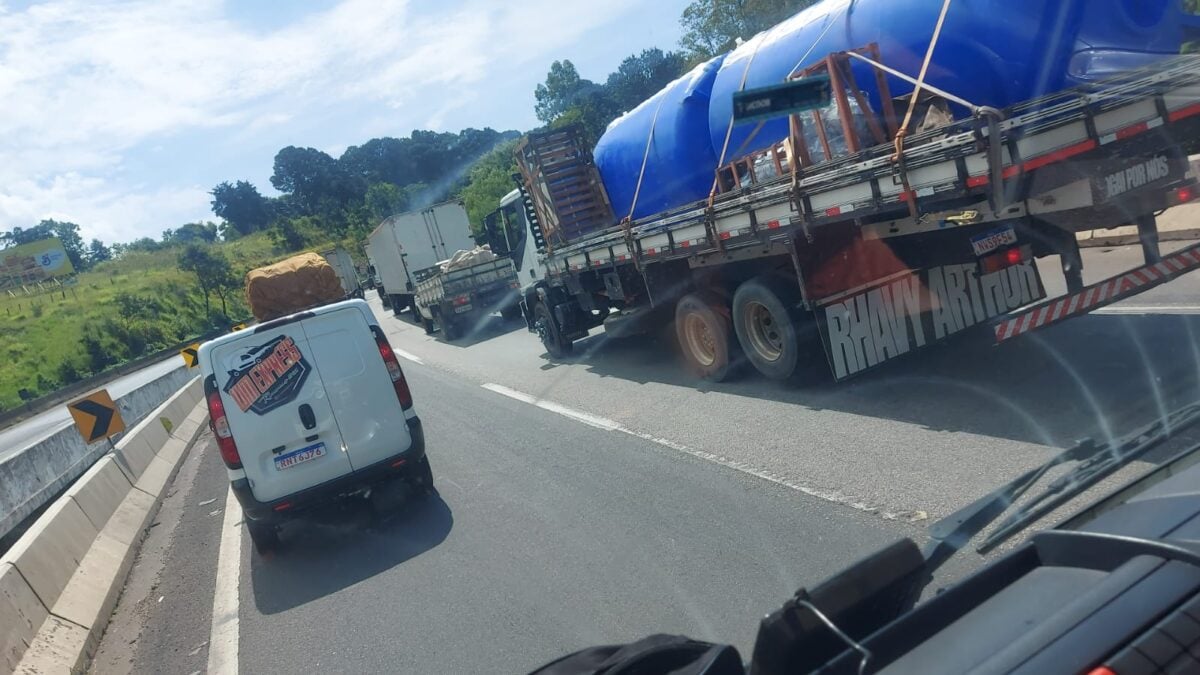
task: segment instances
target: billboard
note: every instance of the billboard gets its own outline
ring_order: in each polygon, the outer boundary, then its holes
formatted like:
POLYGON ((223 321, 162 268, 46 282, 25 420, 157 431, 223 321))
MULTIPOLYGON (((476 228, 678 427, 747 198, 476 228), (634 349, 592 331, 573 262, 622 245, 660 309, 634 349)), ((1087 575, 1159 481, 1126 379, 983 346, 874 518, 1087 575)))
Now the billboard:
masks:
POLYGON ((30 284, 56 277, 70 275, 75 271, 59 238, 49 238, 0 250, 0 289, 30 284))

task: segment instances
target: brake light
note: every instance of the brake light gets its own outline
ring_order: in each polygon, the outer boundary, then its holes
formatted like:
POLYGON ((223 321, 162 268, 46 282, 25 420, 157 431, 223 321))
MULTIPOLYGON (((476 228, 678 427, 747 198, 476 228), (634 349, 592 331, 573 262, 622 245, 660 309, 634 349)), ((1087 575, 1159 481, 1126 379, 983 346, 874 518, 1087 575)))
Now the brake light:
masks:
POLYGON ((992 273, 1010 267, 1016 266, 1031 258, 1031 250, 1029 246, 1016 246, 988 255, 980 260, 982 267, 984 273, 992 273))
POLYGON ((453 298, 453 304, 457 306, 468 304, 470 301, 470 297, 467 295, 463 295, 453 298))
POLYGON ((207 393, 206 399, 210 418, 210 425, 216 439, 222 459, 230 469, 237 469, 242 467, 239 451, 233 438, 229 424, 219 392, 214 388, 207 393))
POLYGON ((375 329, 375 336, 379 351, 394 387, 395 392, 403 410, 407 410, 413 406, 411 392, 397 358, 382 331, 375 329))

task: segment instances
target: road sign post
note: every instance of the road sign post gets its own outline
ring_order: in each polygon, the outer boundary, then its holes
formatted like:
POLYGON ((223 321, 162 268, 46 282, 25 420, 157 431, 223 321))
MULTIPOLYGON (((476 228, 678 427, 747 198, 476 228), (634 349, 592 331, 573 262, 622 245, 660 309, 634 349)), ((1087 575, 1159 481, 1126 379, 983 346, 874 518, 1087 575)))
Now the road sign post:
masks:
POLYGON ((89 444, 102 439, 106 439, 125 430, 125 424, 119 410, 107 390, 101 389, 68 404, 68 409, 83 440, 89 444))

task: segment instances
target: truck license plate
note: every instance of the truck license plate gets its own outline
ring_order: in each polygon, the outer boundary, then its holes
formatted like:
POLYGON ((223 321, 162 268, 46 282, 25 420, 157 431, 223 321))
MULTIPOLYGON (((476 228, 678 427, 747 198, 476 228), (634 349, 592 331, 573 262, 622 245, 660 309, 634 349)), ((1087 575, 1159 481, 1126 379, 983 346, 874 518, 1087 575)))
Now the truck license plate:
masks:
POLYGON ((994 251, 1002 247, 1018 243, 1013 227, 1001 227, 971 238, 971 244, 976 256, 982 256, 994 251))
POLYGON ((326 449, 324 443, 318 443, 313 445, 289 452, 274 458, 275 468, 281 471, 326 455, 326 449))

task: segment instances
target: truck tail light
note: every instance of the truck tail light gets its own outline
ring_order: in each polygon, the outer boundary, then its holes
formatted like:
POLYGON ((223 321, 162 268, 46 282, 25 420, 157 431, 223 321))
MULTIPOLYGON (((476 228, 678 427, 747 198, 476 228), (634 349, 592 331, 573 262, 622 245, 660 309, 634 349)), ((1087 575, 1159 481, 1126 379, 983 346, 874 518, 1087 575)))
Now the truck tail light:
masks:
POLYGON ((453 303, 455 306, 459 306, 467 304, 470 302, 470 295, 461 295, 453 298, 453 303))
POLYGON ((231 469, 241 468, 242 464, 237 446, 233 438, 229 424, 219 392, 214 386, 208 392, 206 398, 210 419, 210 425, 216 438, 220 454, 227 467, 231 469))
POLYGON ((1006 268, 1015 266, 1031 259, 1031 248, 1027 246, 1014 246, 988 255, 980 260, 984 273, 992 273, 1006 268))
POLYGON ((1168 201, 1173 205, 1178 205, 1188 203, 1194 201, 1199 195, 1195 186, 1190 185, 1177 188, 1174 192, 1169 195, 1168 201))
POLYGON ((372 327, 380 354, 386 367, 394 388, 395 392, 403 410, 407 410, 413 406, 413 402, 410 390, 399 362, 382 331, 376 327, 372 327))

